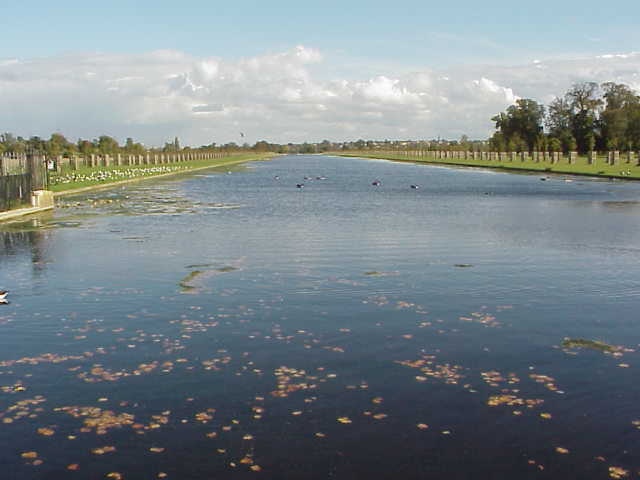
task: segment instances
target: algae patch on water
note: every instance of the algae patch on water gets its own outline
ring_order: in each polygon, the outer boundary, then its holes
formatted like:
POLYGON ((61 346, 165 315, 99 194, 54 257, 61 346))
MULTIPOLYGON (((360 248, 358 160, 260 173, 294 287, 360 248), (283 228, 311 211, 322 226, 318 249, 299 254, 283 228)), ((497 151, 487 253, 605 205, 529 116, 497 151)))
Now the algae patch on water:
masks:
POLYGON ((229 266, 225 266, 223 267, 222 267, 215 269, 215 271, 221 273, 225 273, 232 272, 238 270, 238 268, 237 267, 229 266))
POLYGON ((373 277, 377 277, 394 276, 399 274, 400 273, 396 271, 392 272, 375 271, 371 270, 373 271, 368 271, 364 272, 365 277, 366 276, 373 277))
POLYGON ((196 289, 197 287, 191 284, 195 280, 205 272, 198 270, 194 270, 187 275, 180 281, 179 285, 182 291, 182 292, 186 292, 191 291, 196 289))
POLYGON ((580 338, 565 338, 562 342, 562 347, 569 349, 584 348, 599 351, 605 353, 613 353, 621 351, 623 349, 621 347, 608 344, 604 342, 596 340, 592 340, 580 338))
POLYGON ((188 273, 179 283, 180 288, 182 293, 196 293, 203 288, 202 283, 204 280, 210 277, 239 270, 240 268, 228 265, 211 269, 212 264, 199 264, 187 266, 187 268, 198 268, 188 273))

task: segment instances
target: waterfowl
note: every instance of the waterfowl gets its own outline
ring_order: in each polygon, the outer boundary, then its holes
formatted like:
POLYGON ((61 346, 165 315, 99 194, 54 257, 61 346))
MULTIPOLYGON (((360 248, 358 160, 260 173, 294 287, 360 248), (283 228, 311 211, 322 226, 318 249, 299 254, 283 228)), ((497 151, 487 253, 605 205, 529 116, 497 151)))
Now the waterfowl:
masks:
POLYGON ((418 189, 419 187, 419 185, 415 184, 410 185, 410 188, 413 189, 418 189))
POLYGON ((296 184, 296 187, 299 188, 303 188, 304 186, 304 184, 300 183, 296 184))
POLYGON ((8 295, 8 291, 4 290, 1 290, 0 293, 0 304, 7 304, 8 302, 8 300, 6 298, 7 293, 8 295))
POLYGON ((381 184, 382 183, 378 180, 374 180, 372 183, 373 186, 380 186, 381 184))

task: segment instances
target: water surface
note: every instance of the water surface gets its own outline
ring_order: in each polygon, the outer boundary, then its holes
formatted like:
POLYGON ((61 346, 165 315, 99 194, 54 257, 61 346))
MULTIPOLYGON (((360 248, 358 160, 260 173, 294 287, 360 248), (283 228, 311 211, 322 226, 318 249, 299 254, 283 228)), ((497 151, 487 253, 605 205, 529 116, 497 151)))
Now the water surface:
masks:
POLYGON ((0 467, 14 479, 83 478, 236 478, 605 478, 625 472, 637 477, 640 440, 637 378, 639 337, 637 314, 640 285, 640 184, 556 176, 540 181, 540 176, 321 156, 287 156, 228 172, 212 171, 174 179, 145 182, 63 199, 55 213, 0 227, 0 288, 9 289, 11 304, 0 306, 0 467), (561 346, 565 338, 604 341, 613 351, 561 346))

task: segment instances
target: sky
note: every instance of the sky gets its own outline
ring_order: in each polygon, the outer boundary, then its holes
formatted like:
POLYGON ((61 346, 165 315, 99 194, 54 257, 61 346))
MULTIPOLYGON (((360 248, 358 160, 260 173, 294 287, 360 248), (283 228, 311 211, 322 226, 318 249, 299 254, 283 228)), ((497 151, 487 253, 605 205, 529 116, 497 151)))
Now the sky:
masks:
POLYGON ((579 81, 616 81, 640 90, 640 2, 622 0, 613 4, 591 1, 484 2, 376 1, 199 1, 26 1, 5 3, 0 8, 3 20, 0 44, 0 130, 27 137, 58 132, 72 139, 110 135, 122 141, 128 136, 154 147, 178 137, 186 145, 266 140, 279 143, 371 139, 486 138, 493 132, 491 117, 522 97, 547 103, 579 81))

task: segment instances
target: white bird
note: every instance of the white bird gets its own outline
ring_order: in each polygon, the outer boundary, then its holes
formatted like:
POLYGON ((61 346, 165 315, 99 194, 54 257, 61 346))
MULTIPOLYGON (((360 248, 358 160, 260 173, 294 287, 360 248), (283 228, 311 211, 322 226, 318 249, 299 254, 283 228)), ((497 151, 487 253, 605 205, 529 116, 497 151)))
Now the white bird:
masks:
POLYGON ((0 290, 0 304, 5 304, 9 303, 7 299, 6 301, 6 296, 8 293, 8 291, 2 290, 0 290))

